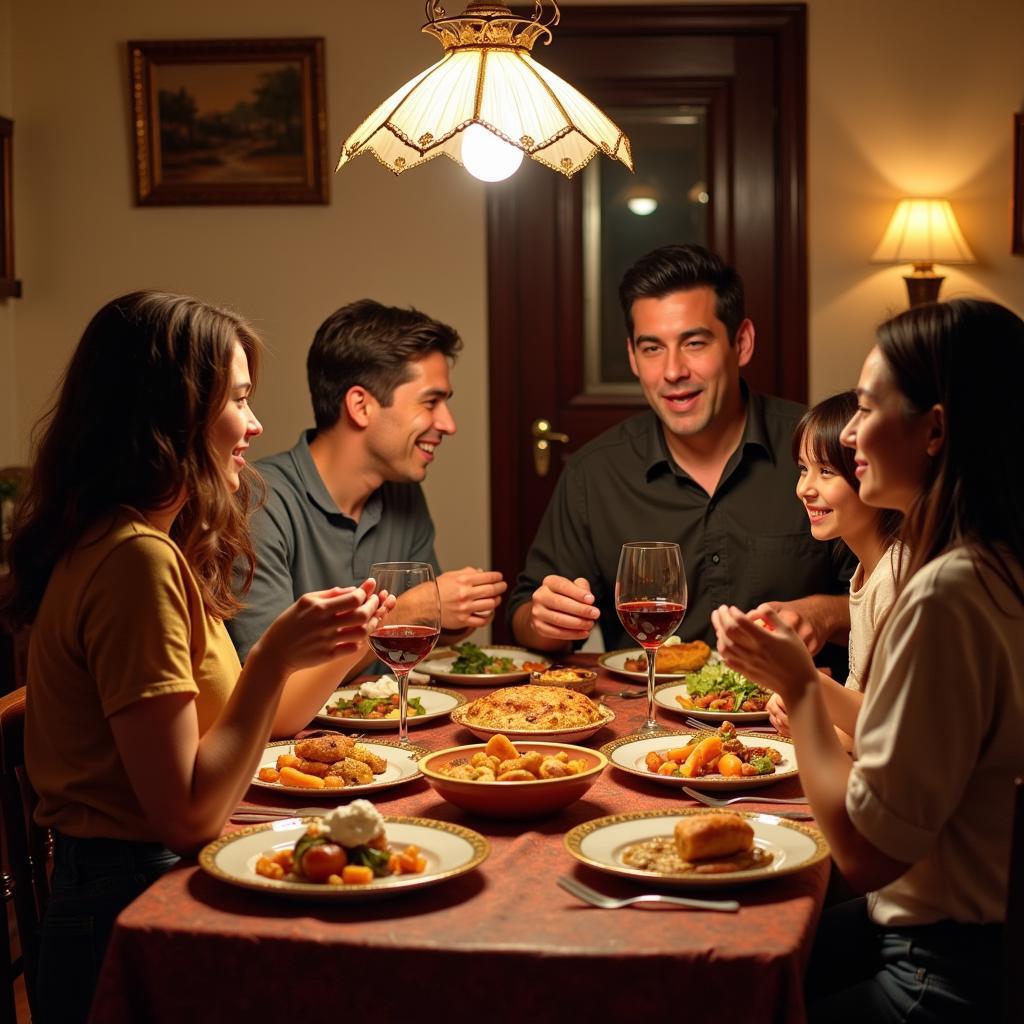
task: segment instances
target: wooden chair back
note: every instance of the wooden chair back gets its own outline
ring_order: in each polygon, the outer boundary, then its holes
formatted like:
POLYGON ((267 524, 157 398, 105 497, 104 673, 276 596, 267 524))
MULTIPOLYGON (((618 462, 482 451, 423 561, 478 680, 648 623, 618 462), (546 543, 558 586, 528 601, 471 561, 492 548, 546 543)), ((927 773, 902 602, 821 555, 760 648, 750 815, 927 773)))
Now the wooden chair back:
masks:
MULTIPOLYGON (((25 773, 24 753, 25 689, 22 687, 0 698, 0 821, 6 854, 7 888, 14 907, 21 952, 20 962, 12 966, 12 983, 20 968, 23 972, 30 1010, 35 1014, 35 972, 40 924, 49 894, 49 873, 52 850, 49 833, 35 824, 32 817, 37 800, 25 773)), ((4 927, 4 937, 8 944, 8 963, 11 962, 9 937, 4 927)))

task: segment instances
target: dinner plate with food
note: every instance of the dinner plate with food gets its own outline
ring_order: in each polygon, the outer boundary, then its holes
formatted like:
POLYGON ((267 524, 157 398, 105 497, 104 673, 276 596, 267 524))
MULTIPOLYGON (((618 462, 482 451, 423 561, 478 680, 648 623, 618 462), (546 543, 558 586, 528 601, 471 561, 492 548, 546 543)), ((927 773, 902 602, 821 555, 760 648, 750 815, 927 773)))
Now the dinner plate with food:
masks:
POLYGON ((527 684, 522 686, 501 688, 454 710, 451 715, 452 721, 462 726, 484 741, 497 734, 503 734, 511 739, 557 740, 566 743, 577 743, 591 736, 615 719, 614 711, 602 704, 596 703, 585 695, 566 687, 527 684))
POLYGON ((550 660, 523 647, 507 645, 493 645, 481 647, 467 641, 438 651, 418 666, 417 670, 437 680, 453 684, 472 686, 505 684, 519 680, 526 680, 532 672, 542 672, 550 666, 550 660))
POLYGON ((655 702, 660 708, 690 717, 713 722, 727 720, 739 723, 764 721, 768 719, 766 705, 771 693, 719 661, 712 661, 698 671, 688 673, 684 682, 663 684, 655 689, 655 702))
MULTIPOLYGON (((656 659, 656 679, 666 681, 684 678, 686 674, 700 669, 709 661, 718 657, 704 641, 684 642, 673 635, 658 649, 656 659)), ((598 663, 607 670, 617 675, 647 683, 647 654, 641 649, 623 649, 602 654, 598 659, 598 663)))
POLYGON ((330 793, 344 799, 388 788, 421 777, 416 761, 428 751, 413 745, 403 746, 394 741, 353 739, 337 732, 296 740, 274 741, 267 746, 251 783, 255 787, 279 793, 308 796, 313 792, 330 793))
POLYGON ((680 888, 701 888, 731 886, 763 881, 800 871, 828 857, 829 847, 817 828, 766 813, 701 808, 624 813, 591 820, 572 828, 564 838, 565 847, 573 857, 596 870, 633 879, 638 882, 680 888))
POLYGON ((206 846, 198 855, 201 868, 217 879, 236 886, 301 899, 324 901, 349 901, 391 896, 451 879, 476 868, 489 854, 488 840, 472 830, 454 824, 422 818, 382 816, 372 804, 360 798, 321 817, 294 818, 251 827, 225 835, 206 846))
MULTIPOLYGON (((382 731, 398 729, 399 711, 398 682, 392 676, 382 676, 378 679, 364 682, 357 687, 349 687, 338 689, 324 705, 315 718, 320 723, 341 728, 382 731)), ((445 716, 466 702, 466 697, 449 690, 432 687, 410 686, 408 690, 408 721, 410 726, 421 724, 445 716)))
POLYGON ((613 741, 599 748, 616 768, 647 780, 679 788, 685 786, 700 790, 739 790, 759 787, 796 776, 798 772, 796 752, 792 741, 772 733, 746 733, 739 737, 732 722, 725 721, 711 732, 661 730, 658 734, 636 734, 613 741))

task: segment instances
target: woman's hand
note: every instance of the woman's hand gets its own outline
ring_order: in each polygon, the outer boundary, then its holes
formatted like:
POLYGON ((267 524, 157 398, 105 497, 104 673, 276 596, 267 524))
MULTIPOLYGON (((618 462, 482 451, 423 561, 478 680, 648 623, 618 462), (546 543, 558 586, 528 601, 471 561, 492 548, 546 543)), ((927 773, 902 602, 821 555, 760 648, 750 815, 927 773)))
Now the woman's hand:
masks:
POLYGON ((766 710, 771 724, 781 736, 790 737, 788 716, 784 702, 778 693, 773 693, 766 704, 766 710))
POLYGON ((763 604, 745 615, 738 607, 722 605, 712 613, 712 623, 716 630, 718 650, 726 664, 761 685, 778 693, 785 704, 794 704, 812 681, 817 681, 817 672, 809 651, 800 638, 776 613, 769 604, 763 604))
MULTIPOLYGON (((368 578, 358 587, 337 588, 305 594, 278 616, 253 648, 253 653, 278 665, 286 676, 299 669, 313 667, 347 654, 355 653, 376 626, 381 605, 380 596, 375 593, 376 582, 368 578)), ((394 605, 394 598, 386 594, 384 602, 385 611, 394 605)))

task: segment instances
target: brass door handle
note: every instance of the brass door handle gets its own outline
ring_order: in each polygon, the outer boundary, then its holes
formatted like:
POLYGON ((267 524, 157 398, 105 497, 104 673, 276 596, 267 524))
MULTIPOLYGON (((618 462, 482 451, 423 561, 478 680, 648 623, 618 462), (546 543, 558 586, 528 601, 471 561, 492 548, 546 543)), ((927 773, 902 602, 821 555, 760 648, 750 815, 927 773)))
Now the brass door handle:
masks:
POLYGON ((550 422, 544 418, 538 418, 532 424, 531 431, 533 442, 533 454, 535 469, 538 476, 546 476, 550 470, 551 446, 552 442, 568 443, 570 439, 568 435, 560 432, 552 431, 550 422))

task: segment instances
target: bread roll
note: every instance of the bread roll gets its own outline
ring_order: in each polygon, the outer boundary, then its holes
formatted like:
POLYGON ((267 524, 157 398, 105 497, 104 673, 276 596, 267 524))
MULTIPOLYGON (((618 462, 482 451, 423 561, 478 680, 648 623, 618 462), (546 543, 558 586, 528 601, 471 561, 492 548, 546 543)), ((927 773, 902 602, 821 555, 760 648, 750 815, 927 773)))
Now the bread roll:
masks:
POLYGON ((725 857, 752 849, 754 833, 750 825, 739 815, 730 812, 689 816, 679 821, 675 827, 675 844, 680 857, 686 861, 725 857))

